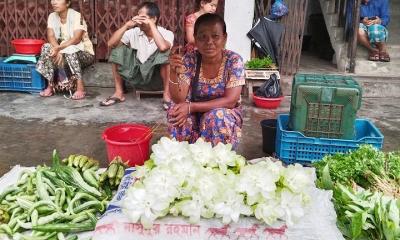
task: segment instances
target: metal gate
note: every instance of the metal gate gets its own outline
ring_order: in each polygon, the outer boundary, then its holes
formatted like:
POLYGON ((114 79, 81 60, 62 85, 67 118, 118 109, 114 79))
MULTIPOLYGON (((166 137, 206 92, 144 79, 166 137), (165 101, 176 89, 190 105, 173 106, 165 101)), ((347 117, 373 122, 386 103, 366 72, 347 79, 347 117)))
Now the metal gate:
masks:
MULTIPOLYGON (((279 65, 281 74, 288 75, 296 73, 300 64, 301 50, 302 45, 305 21, 308 0, 284 0, 289 9, 289 14, 282 18, 281 22, 284 24, 285 28, 283 35, 281 39, 280 52, 280 60, 279 65)), ((272 0, 256 0, 255 15, 255 20, 262 16, 266 16, 269 15, 272 0)))
MULTIPOLYGON (((33 38, 46 39, 47 16, 53 11, 49 0, 0 0, 0 29, 4 29, 0 33, 0 56, 10 55, 13 51, 10 43, 12 39, 21 38, 33 38)), ((137 10, 137 6, 144 0, 72 0, 72 7, 83 14, 88 25, 88 31, 92 40, 95 45, 96 55, 96 59, 102 60, 107 58, 109 50, 106 44, 112 33, 134 15, 137 10)), ((195 0, 154 0, 159 5, 161 13, 160 20, 160 25, 174 32, 175 36, 175 42, 182 44, 184 40, 184 16, 194 11, 195 7, 195 0)), ((220 14, 223 14, 224 0, 220 0, 218 10, 220 14)))

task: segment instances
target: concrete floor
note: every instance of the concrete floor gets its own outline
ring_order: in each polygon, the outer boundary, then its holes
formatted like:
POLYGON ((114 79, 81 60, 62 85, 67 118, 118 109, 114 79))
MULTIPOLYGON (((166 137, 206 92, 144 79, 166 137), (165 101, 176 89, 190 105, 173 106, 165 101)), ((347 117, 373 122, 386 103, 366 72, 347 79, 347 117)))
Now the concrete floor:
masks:
MULTIPOLYGON (((144 123, 152 127, 159 126, 155 131, 152 141, 156 141, 162 136, 167 135, 166 128, 165 111, 161 110, 161 98, 148 98, 141 101, 135 100, 132 93, 127 94, 127 102, 106 108, 99 107, 98 102, 111 94, 113 89, 107 88, 93 88, 88 88, 89 96, 84 101, 77 101, 67 100, 61 95, 43 99, 36 95, 20 93, 0 92, 0 176, 8 171, 11 166, 18 164, 26 166, 32 166, 50 162, 51 153, 54 148, 58 149, 62 156, 75 153, 85 154, 100 160, 104 166, 107 161, 105 144, 101 138, 101 134, 106 127, 119 123, 131 122, 144 123)), ((400 99, 368 98, 363 100, 363 105, 358 115, 369 118, 380 128, 385 136, 384 150, 388 151, 395 150, 400 150, 400 99)), ((262 151, 262 141, 260 121, 267 118, 275 118, 280 113, 287 113, 289 109, 290 97, 286 97, 280 108, 276 110, 257 109, 246 102, 244 108, 245 113, 242 142, 239 148, 239 153, 250 159, 266 155, 262 151)))

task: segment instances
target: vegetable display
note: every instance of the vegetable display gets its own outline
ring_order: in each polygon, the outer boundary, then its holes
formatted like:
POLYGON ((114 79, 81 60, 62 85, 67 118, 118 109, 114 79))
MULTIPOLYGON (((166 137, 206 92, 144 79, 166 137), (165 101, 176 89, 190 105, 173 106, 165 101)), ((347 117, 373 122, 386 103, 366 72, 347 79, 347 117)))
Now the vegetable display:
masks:
POLYGON ((289 226, 300 219, 305 213, 305 207, 309 201, 309 189, 314 187, 315 173, 313 168, 305 168, 300 165, 292 165, 286 168, 279 161, 275 162, 269 159, 252 165, 246 163, 245 159, 231 150, 231 145, 219 144, 213 148, 210 144, 200 139, 194 144, 161 138, 159 142, 152 146, 153 153, 148 161, 133 173, 136 181, 128 190, 122 204, 123 210, 133 223, 141 222, 145 228, 150 228, 156 219, 168 215, 188 217, 191 223, 197 223, 201 218, 220 218, 224 224, 238 221, 240 216, 254 216, 261 221, 271 225, 282 219, 289 226))
MULTIPOLYGON (((99 181, 100 176, 97 172, 100 164, 95 160, 82 155, 72 155, 62 161, 54 149, 51 167, 45 166, 38 166, 34 171, 28 170, 23 171, 19 177, 17 183, 6 188, 0 195, 0 233, 5 234, 16 239, 79 239, 75 233, 94 230, 99 215, 105 211, 106 206, 112 195, 111 190, 102 187, 99 181)), ((105 174, 109 173, 110 168, 105 170, 105 174)))
POLYGON ((376 240, 380 239, 391 240, 400 240, 400 152, 384 153, 369 145, 365 145, 356 150, 347 154, 338 154, 326 157, 320 162, 314 164, 317 169, 318 180, 317 185, 321 188, 333 190, 333 199, 338 218, 337 224, 344 236, 348 239, 369 239, 376 240))
POLYGON ((246 62, 245 66, 249 69, 250 69, 269 68, 273 66, 273 61, 271 57, 269 56, 262 58, 254 58, 246 62))

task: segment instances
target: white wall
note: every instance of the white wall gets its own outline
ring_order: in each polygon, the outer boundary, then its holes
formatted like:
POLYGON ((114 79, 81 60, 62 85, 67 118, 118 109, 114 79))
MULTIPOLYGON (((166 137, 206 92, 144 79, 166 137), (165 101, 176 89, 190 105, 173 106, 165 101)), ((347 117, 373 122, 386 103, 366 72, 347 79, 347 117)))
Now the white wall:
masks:
POLYGON ((250 39, 246 36, 247 32, 251 29, 254 14, 255 0, 225 0, 225 5, 224 16, 227 27, 228 39, 226 48, 230 50, 234 51, 240 54, 243 58, 245 62, 250 59, 251 53, 251 43, 250 39))

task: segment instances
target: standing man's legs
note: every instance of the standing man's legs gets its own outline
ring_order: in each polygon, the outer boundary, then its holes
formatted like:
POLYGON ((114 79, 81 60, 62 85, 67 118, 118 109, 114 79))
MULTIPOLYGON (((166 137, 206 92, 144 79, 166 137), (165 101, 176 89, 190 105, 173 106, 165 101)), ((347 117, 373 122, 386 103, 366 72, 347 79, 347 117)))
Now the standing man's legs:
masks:
POLYGON ((170 103, 171 101, 169 89, 170 70, 170 65, 168 64, 164 64, 160 66, 160 74, 163 81, 163 101, 166 103, 170 103))

